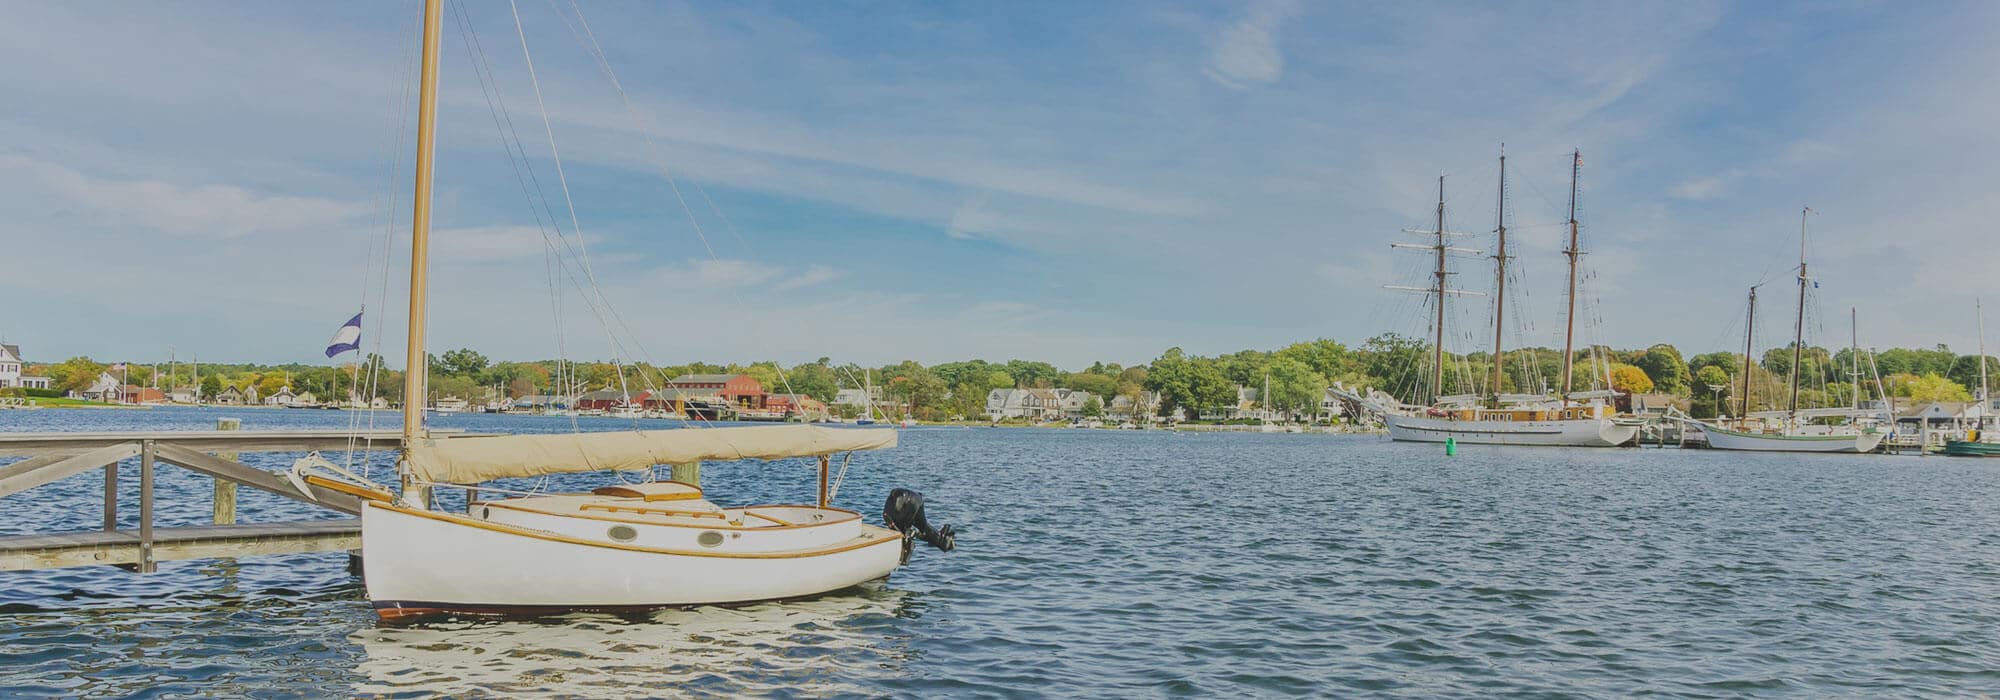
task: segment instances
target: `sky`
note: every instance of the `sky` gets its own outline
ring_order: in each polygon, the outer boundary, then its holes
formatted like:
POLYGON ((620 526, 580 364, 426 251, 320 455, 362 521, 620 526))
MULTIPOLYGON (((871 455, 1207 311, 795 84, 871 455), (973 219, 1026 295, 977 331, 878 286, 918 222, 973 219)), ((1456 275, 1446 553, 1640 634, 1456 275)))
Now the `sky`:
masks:
MULTIPOLYGON (((1740 348, 1745 290, 1760 282, 1759 347, 1786 339, 1802 206, 1809 206, 1814 340, 1844 345, 1849 307, 1858 310, 1862 346, 1974 346, 1973 298, 1995 292, 2000 193, 2000 5, 1989 3, 1343 3, 1321 2, 722 3, 475 0, 449 8, 443 42, 428 344, 434 349, 473 347, 498 360, 538 358, 889 363, 1033 357, 1075 369, 1095 361, 1145 363, 1171 346, 1206 355, 1324 337, 1355 345, 1382 332, 1422 333, 1422 301, 1383 285, 1424 285, 1422 255, 1388 247, 1434 221, 1439 175, 1446 176, 1447 223, 1466 248, 1491 249, 1502 143, 1508 158, 1511 344, 1560 344, 1570 151, 1580 149, 1586 338, 1624 348, 1671 342, 1687 353, 1740 348), (549 246, 565 251, 561 297, 550 293, 549 246), (509 150, 516 138, 535 177, 526 193, 509 150), (609 302, 595 313, 580 288, 609 302)), ((406 298, 417 2, 1 4, 0 219, 0 337, 39 362, 86 354, 102 361, 316 362, 335 327, 367 305, 366 345, 401 358, 406 298)), ((1490 333, 1485 297, 1453 299, 1452 346, 1475 350, 1490 333)), ((1491 287, 1490 260, 1466 254, 1451 284, 1475 291, 1491 287)))

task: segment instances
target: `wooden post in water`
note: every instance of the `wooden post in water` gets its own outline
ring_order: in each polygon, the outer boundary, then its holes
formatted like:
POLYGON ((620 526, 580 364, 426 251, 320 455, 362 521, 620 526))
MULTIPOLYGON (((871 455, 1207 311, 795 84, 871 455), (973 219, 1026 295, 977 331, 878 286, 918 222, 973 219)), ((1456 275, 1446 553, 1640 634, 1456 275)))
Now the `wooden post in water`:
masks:
MULTIPOLYGON (((232 481, 214 478, 213 523, 220 525, 235 524, 237 519, 236 505, 237 501, 237 484, 232 481)), ((217 431, 235 431, 240 429, 241 420, 236 418, 218 418, 216 427, 217 431)), ((238 453, 224 453, 217 456, 235 462, 238 458, 238 453)))
POLYGON ((118 463, 115 461, 105 466, 104 487, 103 529, 107 532, 117 531, 117 523, 118 507, 117 503, 118 487, 118 463))
POLYGON ((818 506, 824 508, 830 505, 829 483, 830 455, 820 455, 818 459, 818 506))
POLYGON ((151 573, 155 571, 153 555, 154 536, 153 529, 154 481, 154 441, 145 439, 142 443, 140 470, 140 512, 139 535, 140 555, 136 570, 140 573, 151 573))
POLYGON ((686 483, 699 487, 700 483, 701 463, 697 461, 688 463, 671 465, 671 480, 686 483))

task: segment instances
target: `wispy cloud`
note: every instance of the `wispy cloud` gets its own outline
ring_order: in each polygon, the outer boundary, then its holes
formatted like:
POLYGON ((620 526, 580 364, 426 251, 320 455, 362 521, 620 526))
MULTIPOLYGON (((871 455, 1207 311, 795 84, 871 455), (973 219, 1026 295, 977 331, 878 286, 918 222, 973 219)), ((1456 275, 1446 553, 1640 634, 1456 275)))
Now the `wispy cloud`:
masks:
POLYGON ((62 165, 16 156, 0 156, 0 169, 18 169, 73 206, 76 217, 102 224, 128 226, 191 237, 229 239, 264 233, 318 229, 339 225, 363 215, 368 209, 365 205, 320 198, 259 193, 243 187, 225 184, 186 184, 155 180, 125 180, 87 175, 62 165))
POLYGON ((1243 89, 1256 85, 1274 83, 1282 76, 1286 64, 1276 36, 1280 24, 1298 11, 1296 0, 1260 0, 1250 5, 1241 19, 1221 30, 1214 40, 1204 72, 1218 83, 1232 88, 1243 89))

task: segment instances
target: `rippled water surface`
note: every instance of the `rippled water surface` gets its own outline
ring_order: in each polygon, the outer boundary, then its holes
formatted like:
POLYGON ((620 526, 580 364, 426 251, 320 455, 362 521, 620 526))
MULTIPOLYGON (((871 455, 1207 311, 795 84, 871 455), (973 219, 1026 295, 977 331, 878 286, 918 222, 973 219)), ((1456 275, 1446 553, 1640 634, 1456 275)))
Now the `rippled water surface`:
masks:
MULTIPOLYGON (((1466 446, 1452 459, 1437 447, 1346 436, 915 428, 897 450, 857 458, 838 503, 873 515, 891 486, 923 490, 933 518, 960 526, 959 550, 946 556, 924 548, 888 582, 800 603, 515 621, 456 621, 380 627, 341 553, 166 563, 152 576, 103 567, 0 575, 0 696, 589 696, 1282 695, 1349 696, 1966 696, 2000 692, 2000 460, 1862 456, 1765 456, 1667 449, 1567 450, 1466 446)), ((342 412, 166 410, 0 412, 0 430, 206 429, 223 414, 244 418, 244 429, 346 426, 342 412)), ((101 480, 93 472, 0 501, 0 534, 98 527, 101 480)), ((790 463, 709 464, 703 476, 712 498, 726 504, 810 500, 813 469, 790 463)), ((160 522, 192 525, 208 517, 208 481, 162 467, 160 522)), ((443 418, 441 426, 512 432, 569 430, 568 419, 475 415, 443 418)), ((245 489, 241 507, 245 521, 326 517, 291 502, 245 489)), ((126 524, 136 515, 136 466, 123 477, 126 524)), ((630 421, 581 418, 584 429, 626 429, 630 421)), ((296 455, 263 455, 255 463, 280 469, 296 455)), ((606 476, 559 479, 556 487, 586 487, 606 476)))

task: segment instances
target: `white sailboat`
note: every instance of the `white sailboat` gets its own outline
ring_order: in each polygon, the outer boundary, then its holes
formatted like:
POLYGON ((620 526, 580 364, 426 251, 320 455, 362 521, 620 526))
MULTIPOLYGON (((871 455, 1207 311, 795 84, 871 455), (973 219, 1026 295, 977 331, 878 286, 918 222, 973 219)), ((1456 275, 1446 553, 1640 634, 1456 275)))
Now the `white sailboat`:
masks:
POLYGON ((1435 311, 1430 405, 1406 404, 1381 391, 1358 393, 1344 387, 1335 387, 1334 392, 1381 416, 1392 439, 1401 441, 1538 446, 1614 447, 1633 441, 1644 422, 1617 414, 1607 400, 1617 395, 1613 390, 1573 392, 1575 304, 1580 230, 1576 215, 1577 180, 1581 164, 1580 153, 1573 153, 1568 247, 1564 252, 1569 261, 1569 297, 1562 391, 1558 396, 1500 393, 1507 253, 1505 155, 1500 155, 1500 186, 1496 260, 1494 372, 1491 392, 1485 397, 1472 394, 1442 396, 1446 300, 1453 295, 1478 293, 1448 288, 1447 253, 1476 253, 1480 252, 1448 245, 1445 218, 1444 178, 1440 176, 1436 229, 1412 232, 1435 236, 1431 245, 1399 244, 1395 247, 1429 249, 1435 257, 1434 283, 1430 288, 1391 287, 1434 295, 1435 311))
POLYGON ((1858 347, 1850 350, 1856 364, 1854 405, 1842 408, 1801 410, 1799 404, 1805 306, 1809 281, 1806 256, 1806 217, 1813 211, 1808 207, 1802 211, 1800 258, 1797 276, 1798 300, 1791 375, 1789 408, 1782 412, 1752 413, 1749 409, 1756 293, 1756 286, 1750 289, 1743 364, 1744 376, 1740 414, 1743 418, 1736 428, 1726 427, 1721 421, 1699 422, 1688 420, 1703 431, 1711 448, 1744 451, 1815 453, 1865 453, 1875 451, 1889 434, 1875 425, 1864 424, 1860 419, 1869 413, 1859 407, 1858 347), (1849 416, 1850 421, 1844 425, 1816 425, 1808 422, 1815 417, 1849 416), (1748 422, 1751 418, 1779 420, 1774 429, 1753 429, 1748 422))
MULTIPOLYGON (((828 480, 832 455, 896 446, 894 430, 837 430, 803 425, 454 438, 426 434, 421 400, 404 405, 404 451, 399 462, 400 494, 394 494, 313 455, 294 467, 294 478, 362 497, 362 547, 367 596, 382 619, 399 619, 444 613, 511 614, 584 609, 625 609, 736 603, 813 596, 884 577, 905 561, 916 538, 948 552, 955 544, 951 526, 933 529, 924 521, 921 495, 898 488, 890 493, 884 517, 894 529, 864 523, 860 513, 831 506, 837 485, 828 480), (817 460, 820 490, 814 504, 723 508, 707 500, 698 485, 676 481, 619 484, 581 493, 539 494, 473 502, 465 514, 432 509, 430 489, 508 479, 602 470, 651 471, 655 465, 743 459, 774 460, 804 457, 817 460)), ((424 397, 428 251, 442 0, 425 0, 412 247, 405 396, 424 397)))

